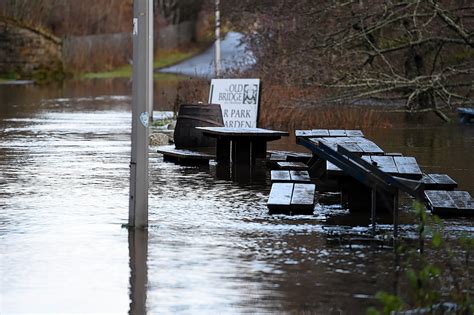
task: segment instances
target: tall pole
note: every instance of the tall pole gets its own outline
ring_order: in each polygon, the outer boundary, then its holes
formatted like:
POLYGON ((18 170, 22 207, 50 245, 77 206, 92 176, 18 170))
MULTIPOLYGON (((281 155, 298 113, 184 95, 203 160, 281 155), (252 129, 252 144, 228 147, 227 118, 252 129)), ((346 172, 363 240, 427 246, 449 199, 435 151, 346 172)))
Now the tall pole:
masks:
POLYGON ((220 29, 221 25, 220 16, 220 0, 215 0, 215 34, 216 38, 215 45, 215 74, 218 79, 221 75, 221 52, 220 47, 221 49, 220 38, 220 29))
POLYGON ((149 142, 148 135, 148 127, 153 94, 153 79, 152 75, 153 57, 153 0, 134 0, 133 37, 133 76, 132 99, 132 126, 130 174, 129 217, 129 227, 144 228, 148 226, 148 146, 149 142))

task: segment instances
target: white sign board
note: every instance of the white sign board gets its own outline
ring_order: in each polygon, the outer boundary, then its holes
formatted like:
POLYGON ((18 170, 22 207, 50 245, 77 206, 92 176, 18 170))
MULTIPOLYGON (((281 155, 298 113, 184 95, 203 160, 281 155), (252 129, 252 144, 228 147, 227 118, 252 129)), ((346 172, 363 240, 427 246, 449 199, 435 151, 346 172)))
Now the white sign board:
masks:
POLYGON ((226 127, 233 128, 256 128, 257 126, 260 85, 260 79, 212 79, 211 84, 209 98, 209 103, 221 105, 224 123, 226 127))

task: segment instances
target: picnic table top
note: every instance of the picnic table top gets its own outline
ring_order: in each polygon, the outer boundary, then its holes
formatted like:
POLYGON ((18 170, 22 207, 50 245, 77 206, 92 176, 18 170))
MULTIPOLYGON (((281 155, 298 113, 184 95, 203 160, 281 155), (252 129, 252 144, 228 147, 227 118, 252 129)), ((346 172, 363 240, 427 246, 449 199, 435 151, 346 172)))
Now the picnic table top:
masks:
POLYGON ((205 134, 219 136, 231 136, 254 137, 276 137, 287 136, 290 134, 287 132, 268 129, 258 128, 239 128, 217 127, 194 127, 197 129, 202 130, 205 134))
MULTIPOLYGON (((415 179, 421 179, 423 175, 421 170, 415 158, 414 157, 396 156, 381 156, 365 155, 361 158, 372 164, 377 166, 380 170, 392 175, 408 178, 415 179)), ((327 168, 329 173, 335 174, 342 173, 342 170, 333 164, 327 161, 327 168)))
POLYGON ((334 129, 314 129, 310 130, 296 130, 295 133, 296 137, 303 137, 307 138, 320 137, 362 137, 364 136, 361 130, 354 130, 334 129))
POLYGON ((363 137, 322 137, 318 138, 310 138, 309 140, 315 143, 323 142, 337 152, 337 146, 342 145, 351 152, 356 153, 368 155, 371 154, 383 154, 384 152, 379 146, 372 141, 367 139, 363 137))

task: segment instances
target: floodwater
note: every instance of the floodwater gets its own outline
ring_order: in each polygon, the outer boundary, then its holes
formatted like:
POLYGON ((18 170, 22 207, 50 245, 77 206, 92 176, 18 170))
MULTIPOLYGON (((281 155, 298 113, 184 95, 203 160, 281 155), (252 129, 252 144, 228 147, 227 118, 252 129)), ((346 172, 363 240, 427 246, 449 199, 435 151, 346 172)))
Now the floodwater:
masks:
MULTIPOLYGON (((150 194, 149 209, 150 227, 147 232, 130 233, 122 225, 127 223, 130 147, 130 91, 126 85, 100 90, 100 86, 83 88, 76 82, 73 87, 0 86, 0 310, 2 314, 23 313, 182 313, 187 314, 284 313, 364 314, 369 306, 376 304, 374 296, 379 289, 392 292, 398 288, 399 277, 395 263, 396 257, 391 249, 363 245, 351 246, 331 241, 343 235, 363 235, 369 232, 369 218, 365 215, 355 215, 337 205, 317 205, 314 216, 270 216, 266 208, 269 186, 264 184, 244 185, 215 179, 213 171, 205 168, 185 167, 163 162, 162 157, 152 152, 150 156, 150 194)), ((471 126, 429 127, 414 124, 401 129, 363 130, 387 151, 398 151, 415 156, 429 171, 446 172, 456 179, 462 188, 474 194, 473 165, 474 130, 471 126)), ((474 233, 473 219, 458 218, 445 220, 448 237, 474 233)), ((408 238, 416 234, 409 205, 405 205, 402 211, 401 235, 408 238)), ((387 222, 378 226, 380 233, 390 235, 392 226, 387 222)), ((274 148, 293 148, 292 139, 274 144, 274 148)))

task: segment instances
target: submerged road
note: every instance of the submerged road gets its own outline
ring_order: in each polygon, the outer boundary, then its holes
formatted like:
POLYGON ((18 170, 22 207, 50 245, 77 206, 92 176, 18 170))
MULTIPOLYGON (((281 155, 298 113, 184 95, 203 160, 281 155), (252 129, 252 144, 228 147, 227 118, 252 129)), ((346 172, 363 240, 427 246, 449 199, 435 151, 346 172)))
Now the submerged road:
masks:
MULTIPOLYGON (((224 73, 236 69, 241 71, 251 68, 255 63, 255 58, 243 41, 243 34, 235 32, 229 32, 221 42, 221 66, 224 73)), ((214 44, 202 53, 180 63, 176 65, 160 69, 159 72, 166 73, 171 73, 194 76, 198 77, 211 78, 215 77, 215 45, 214 44)))

